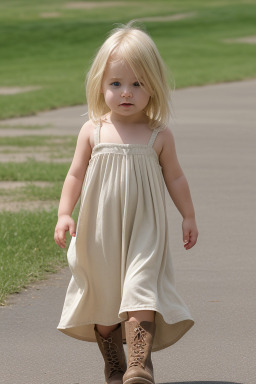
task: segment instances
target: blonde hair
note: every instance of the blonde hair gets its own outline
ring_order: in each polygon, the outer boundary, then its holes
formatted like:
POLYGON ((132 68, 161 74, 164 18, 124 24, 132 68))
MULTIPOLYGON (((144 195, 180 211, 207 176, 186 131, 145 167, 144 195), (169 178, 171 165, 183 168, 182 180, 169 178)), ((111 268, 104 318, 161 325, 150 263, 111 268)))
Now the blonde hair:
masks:
POLYGON ((160 125, 167 127, 170 117, 170 90, 168 84, 165 65, 161 57, 155 44, 148 34, 138 28, 132 26, 133 22, 121 27, 114 29, 99 50, 87 75, 86 82, 86 94, 88 106, 88 113, 89 117, 93 122, 97 123, 103 115, 110 111, 104 100, 104 96, 101 91, 103 77, 106 66, 110 57, 113 53, 127 62, 138 79, 142 77, 145 88, 150 92, 150 98, 148 104, 144 110, 145 114, 150 118, 150 125, 153 130, 160 125))

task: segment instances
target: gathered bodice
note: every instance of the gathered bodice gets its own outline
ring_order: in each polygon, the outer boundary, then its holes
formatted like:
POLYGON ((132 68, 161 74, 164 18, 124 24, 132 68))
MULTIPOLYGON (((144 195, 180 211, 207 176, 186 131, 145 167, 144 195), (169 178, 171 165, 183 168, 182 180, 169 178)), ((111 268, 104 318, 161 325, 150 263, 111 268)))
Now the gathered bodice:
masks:
POLYGON ((100 142, 100 131, 101 125, 99 124, 95 127, 94 136, 94 140, 95 144, 92 150, 91 156, 91 160, 97 156, 101 154, 113 154, 126 156, 133 155, 145 155, 148 157, 152 157, 157 163, 160 167, 158 155, 153 147, 154 142, 157 136, 158 132, 162 130, 162 128, 157 128, 153 130, 148 144, 130 144, 118 143, 100 142))
POLYGON ((144 155, 153 157, 157 162, 160 166, 158 156, 156 152, 152 146, 150 146, 142 144, 129 144, 107 143, 99 143, 94 146, 91 155, 91 159, 92 159, 100 154, 107 154, 107 153, 127 156, 128 155, 144 155))

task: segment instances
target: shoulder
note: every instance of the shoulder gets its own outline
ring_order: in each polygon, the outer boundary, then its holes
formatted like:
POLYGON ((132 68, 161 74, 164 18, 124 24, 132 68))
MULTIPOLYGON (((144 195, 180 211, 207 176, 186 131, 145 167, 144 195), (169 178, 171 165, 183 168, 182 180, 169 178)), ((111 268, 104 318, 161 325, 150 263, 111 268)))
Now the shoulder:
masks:
POLYGON ((93 132, 96 126, 95 123, 91 120, 89 120, 81 127, 80 134, 86 135, 87 133, 87 135, 93 132))
POLYGON ((174 145, 174 136, 170 128, 168 127, 166 127, 162 128, 162 127, 157 130, 159 130, 158 135, 159 141, 162 145, 162 151, 168 149, 166 150, 170 149, 170 147, 174 145))
POLYGON ((159 136, 163 137, 165 139, 171 139, 173 138, 173 134, 171 130, 168 126, 164 126, 163 128, 163 126, 156 129, 159 131, 159 136))
POLYGON ((94 144, 94 131, 96 127, 95 123, 91 120, 88 120, 81 128, 80 132, 79 133, 78 140, 82 141, 86 141, 86 143, 90 144, 91 148, 93 148, 94 144))
POLYGON ((163 163, 167 163, 174 157, 172 156, 176 156, 175 143, 174 137, 173 133, 169 127, 165 128, 159 132, 158 137, 159 135, 159 141, 161 144, 161 151, 159 157, 160 163, 165 164, 163 163))
POLYGON ((153 133, 154 131, 156 134, 156 139, 154 144, 154 148, 156 151, 160 161, 161 158, 159 157, 162 156, 167 147, 170 151, 170 148, 173 138, 172 132, 170 131, 169 127, 165 126, 162 123, 161 125, 153 129, 153 133))

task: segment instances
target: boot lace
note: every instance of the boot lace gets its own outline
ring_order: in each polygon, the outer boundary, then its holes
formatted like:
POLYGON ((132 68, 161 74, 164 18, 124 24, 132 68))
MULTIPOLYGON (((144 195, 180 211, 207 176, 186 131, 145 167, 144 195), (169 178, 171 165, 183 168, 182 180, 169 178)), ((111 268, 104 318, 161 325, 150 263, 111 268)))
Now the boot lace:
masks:
POLYGON ((106 339, 102 338, 103 346, 106 356, 107 361, 109 365, 110 372, 109 374, 109 378, 114 374, 116 373, 123 372, 122 367, 121 367, 118 355, 118 346, 113 342, 112 337, 110 337, 106 339))
POLYGON ((132 341, 132 346, 131 361, 129 365, 129 367, 136 366, 140 366, 145 369, 144 363, 143 365, 142 361, 144 357, 144 349, 146 345, 145 339, 146 337, 146 332, 138 323, 138 325, 134 330, 134 335, 132 341))

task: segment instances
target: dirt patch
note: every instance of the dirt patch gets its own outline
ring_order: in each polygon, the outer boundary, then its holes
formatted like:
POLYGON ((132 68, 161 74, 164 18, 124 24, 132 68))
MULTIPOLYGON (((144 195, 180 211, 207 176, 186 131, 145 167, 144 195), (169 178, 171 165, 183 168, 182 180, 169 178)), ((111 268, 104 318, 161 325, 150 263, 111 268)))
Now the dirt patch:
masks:
POLYGON ((195 12, 191 12, 189 13, 185 13, 170 15, 166 16, 162 16, 146 17, 137 19, 135 20, 146 22, 163 22, 176 21, 192 17, 193 17, 197 14, 195 12))
POLYGON ((65 5, 65 8, 70 9, 86 9, 88 10, 98 8, 117 7, 121 6, 125 6, 128 4, 125 2, 83 2, 74 2, 70 3, 66 3, 65 5))
POLYGON ((7 190, 19 188, 24 187, 28 185, 33 185, 38 186, 43 188, 46 187, 50 186, 54 183, 42 181, 27 182, 23 181, 0 181, 0 190, 2 189, 7 190))
POLYGON ((41 130, 49 128, 51 128, 51 126, 50 124, 40 125, 7 125, 9 124, 4 125, 4 121, 0 121, 0 131, 1 129, 6 130, 15 130, 19 129, 23 131, 32 130, 30 131, 37 130, 41 130))
POLYGON ((2 154, 9 154, 9 153, 13 154, 17 153, 34 154, 35 151, 42 153, 46 153, 48 151, 49 153, 49 148, 46 146, 39 146, 31 148, 33 147, 31 146, 25 146, 7 145, 1 145, 0 143, 1 153, 2 154))
POLYGON ((14 199, 10 191, 25 187, 29 185, 38 186, 42 188, 51 186, 54 183, 43 181, 35 181, 31 182, 19 181, 0 181, 0 191, 5 191, 6 195, 1 195, 0 212, 4 211, 17 212, 24 210, 28 211, 41 210, 49 210, 58 207, 58 201, 47 201, 39 200, 19 201, 19 199, 14 199))
POLYGON ((228 39, 222 40, 226 43, 241 43, 252 44, 256 44, 256 36, 249 36, 247 37, 231 39, 228 39))
POLYGON ((22 153, 4 153, 6 154, 1 153, 0 156, 0 163, 17 162, 17 163, 24 162, 31 159, 40 162, 45 162, 50 163, 48 162, 55 163, 71 163, 72 159, 72 157, 68 158, 52 158, 52 155, 47 153, 42 153, 28 152, 24 153, 20 152, 22 153))
POLYGON ((18 202, 14 201, 14 202, 6 202, 1 201, 0 204, 0 211, 17 212, 18 212, 22 210, 30 211, 37 210, 45 210, 49 211, 53 208, 57 208, 59 203, 60 202, 50 201, 36 201, 18 202))
POLYGON ((41 13, 40 16, 42 18, 56 18, 60 17, 60 13, 56 12, 50 12, 46 13, 41 13))
POLYGON ((0 87, 0 95, 10 95, 22 93, 28 92, 41 89, 43 87, 39 86, 30 86, 28 87, 0 87))

